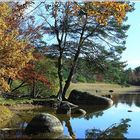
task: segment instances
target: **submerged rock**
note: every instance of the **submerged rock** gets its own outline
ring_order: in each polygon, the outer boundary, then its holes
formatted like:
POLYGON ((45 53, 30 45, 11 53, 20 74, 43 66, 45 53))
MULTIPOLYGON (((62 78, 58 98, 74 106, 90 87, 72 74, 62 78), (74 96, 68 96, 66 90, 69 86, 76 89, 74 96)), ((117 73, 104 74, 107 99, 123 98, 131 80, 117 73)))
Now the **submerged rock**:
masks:
POLYGON ((79 117, 77 118, 85 116, 87 112, 83 109, 78 108, 73 110, 72 111, 71 116, 74 118, 76 118, 79 117))
POLYGON ((63 136, 63 127, 60 121, 59 120, 59 119, 52 115, 47 113, 41 113, 37 115, 29 122, 29 123, 25 129, 25 134, 33 136, 35 136, 36 139, 38 135, 39 138, 56 138, 61 136, 62 134, 63 136))
POLYGON ((79 115, 85 115, 86 113, 86 111, 82 109, 77 109, 73 111, 72 114, 79 115))
POLYGON ((75 90, 72 90, 68 99, 69 101, 75 104, 80 105, 104 105, 111 106, 113 103, 114 102, 110 99, 105 97, 97 96, 91 94, 87 92, 83 92, 75 90))

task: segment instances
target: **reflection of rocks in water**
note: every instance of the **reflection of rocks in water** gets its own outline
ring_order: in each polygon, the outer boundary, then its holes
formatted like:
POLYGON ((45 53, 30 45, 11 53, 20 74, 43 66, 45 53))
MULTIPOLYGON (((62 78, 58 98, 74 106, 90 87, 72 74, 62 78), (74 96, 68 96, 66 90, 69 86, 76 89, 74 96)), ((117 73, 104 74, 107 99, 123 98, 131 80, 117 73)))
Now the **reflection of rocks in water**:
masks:
POLYGON ((103 115, 103 111, 111 107, 109 106, 97 105, 95 106, 79 106, 82 108, 85 110, 86 110, 87 113, 84 115, 84 118, 88 120, 93 118, 93 116, 98 117, 103 115))
POLYGON ((36 115, 41 112, 48 112, 52 114, 53 114, 54 110, 51 109, 46 107, 43 107, 41 108, 23 111, 19 110, 21 111, 15 111, 14 115, 15 114, 13 118, 11 118, 11 120, 7 123, 6 127, 13 128, 11 127, 18 128, 25 128, 25 127, 24 125, 30 122, 32 118, 36 115))
POLYGON ((105 129, 106 130, 94 129, 96 128, 92 129, 87 129, 85 133, 85 138, 88 139, 111 139, 116 138, 116 139, 120 138, 118 139, 123 139, 125 138, 124 134, 126 134, 128 129, 128 127, 129 127, 131 126, 127 123, 132 120, 128 119, 122 119, 120 123, 116 124, 116 123, 111 125, 111 126, 105 129))
POLYGON ((3 128, 5 129, 1 129, 0 132, 0 140, 4 139, 2 140, 9 139, 18 139, 16 138, 24 139, 28 139, 26 135, 23 134, 23 130, 18 128, 3 128))
MULTIPOLYGON (((55 129, 49 129, 49 133, 41 133, 40 132, 36 135, 32 134, 34 135, 29 136, 25 135, 25 127, 26 129, 29 122, 30 122, 33 117, 30 113, 30 118, 28 121, 29 113, 27 116, 24 114, 19 116, 21 117, 18 120, 18 116, 16 116, 17 118, 15 118, 15 122, 12 121, 10 125, 11 125, 12 128, 2 129, 0 131, 0 139, 9 139, 7 138, 16 139, 35 139, 33 138, 38 139, 36 138, 41 139, 43 138, 48 139, 56 138, 61 139, 71 139, 71 137, 69 136, 63 135, 63 131, 62 130, 59 134, 57 127, 58 128, 55 124, 54 127, 51 125, 52 128, 57 128, 55 129), (12 125, 13 122, 13 125, 18 126, 18 128, 13 128, 12 125), (50 130, 55 130, 55 132, 50 133, 52 131, 50 130), (16 119, 18 124, 14 123, 16 122, 16 119), (25 120, 22 120, 23 119, 25 120), (24 122, 25 121, 27 122, 24 122)), ((60 116, 58 117, 61 118, 61 122, 66 122, 68 124, 68 121, 70 124, 69 120, 70 122, 70 115, 69 117, 65 115, 60 116)), ((38 132, 39 131, 42 130, 38 127, 36 127, 38 132)), ((68 125, 66 125, 66 127, 68 126, 72 126, 70 125, 72 124, 68 125)), ((70 131, 70 128, 67 129, 70 131)), ((56 124, 54 120, 53 123, 55 123, 56 124)), ((71 131, 72 131, 72 127, 71 127, 71 131)), ((39 123, 41 123, 40 120, 39 123)), ((62 127, 61 127, 62 129, 64 128, 62 127)), ((34 113, 37 114, 39 113, 34 113)), ((55 115, 54 117, 56 118, 55 115)), ((27 132, 29 132, 28 130, 27 132)))
POLYGON ((115 105, 116 106, 119 104, 117 103, 121 103, 126 104, 130 106, 132 106, 133 102, 136 106, 140 107, 140 94, 136 94, 132 93, 134 94, 127 94, 113 95, 113 97, 112 98, 115 105))

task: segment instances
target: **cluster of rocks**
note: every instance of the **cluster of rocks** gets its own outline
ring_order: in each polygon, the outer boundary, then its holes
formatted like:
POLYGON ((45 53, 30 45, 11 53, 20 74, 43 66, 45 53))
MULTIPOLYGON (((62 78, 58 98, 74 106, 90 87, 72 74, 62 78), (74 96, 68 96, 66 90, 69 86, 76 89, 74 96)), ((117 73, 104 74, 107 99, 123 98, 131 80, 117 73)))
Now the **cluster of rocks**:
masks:
POLYGON ((76 115, 74 114, 81 115, 85 115, 86 113, 86 111, 80 108, 80 106, 84 106, 84 105, 88 106, 99 105, 106 106, 108 107, 113 105, 113 101, 108 97, 96 96, 91 94, 87 92, 83 92, 75 90, 72 90, 68 99, 68 101, 60 101, 54 98, 53 98, 48 101, 34 101, 34 104, 43 105, 45 105, 53 108, 56 109, 56 113, 59 114, 76 115))
MULTIPOLYGON (((87 112, 79 107, 79 106, 84 105, 90 105, 88 106, 98 105, 111 106, 113 103, 114 102, 110 99, 105 97, 97 96, 91 94, 87 92, 83 92, 75 90, 73 90, 70 94, 68 101, 61 101, 61 102, 55 99, 52 99, 48 101, 39 102, 39 101, 34 103, 36 104, 40 104, 45 105, 52 107, 56 109, 56 114, 61 114, 70 115, 85 115, 86 113, 87 112)), ((52 115, 47 113, 41 113, 34 117, 31 121, 27 126, 25 130, 25 134, 32 136, 32 137, 35 136, 35 138, 45 137, 58 138, 60 139, 65 138, 71 138, 69 137, 65 137, 63 134, 63 127, 59 119, 52 115)))
MULTIPOLYGON (((69 116, 76 115, 80 116, 86 114, 86 111, 82 109, 81 108, 82 105, 91 106, 100 105, 110 107, 113 103, 114 102, 110 99, 105 97, 97 96, 91 94, 87 92, 83 92, 75 90, 73 90, 70 94, 68 101, 60 101, 56 99, 53 99, 53 98, 47 101, 35 101, 34 104, 37 104, 49 106, 55 109, 56 110, 56 114, 64 114, 69 116)), ((46 113, 41 113, 32 118, 32 119, 28 124, 24 131, 25 135, 29 136, 29 137, 38 139, 42 138, 67 139, 67 138, 70 139, 71 137, 63 135, 63 127, 61 122, 58 118, 53 115, 46 113)))

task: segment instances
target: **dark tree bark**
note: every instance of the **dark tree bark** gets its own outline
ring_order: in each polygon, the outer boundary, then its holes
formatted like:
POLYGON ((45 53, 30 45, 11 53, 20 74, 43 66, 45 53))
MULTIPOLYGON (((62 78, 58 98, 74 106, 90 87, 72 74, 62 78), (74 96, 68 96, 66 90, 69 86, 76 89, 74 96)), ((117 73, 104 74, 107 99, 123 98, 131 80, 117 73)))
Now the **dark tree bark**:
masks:
POLYGON ((35 80, 33 80, 32 86, 31 97, 34 98, 35 98, 36 91, 36 87, 35 80))
POLYGON ((58 70, 59 84, 59 91, 57 97, 59 99, 63 98, 62 97, 63 85, 63 81, 62 68, 62 51, 60 51, 60 55, 58 59, 58 70))
POLYGON ((62 95, 62 99, 65 100, 65 96, 68 89, 70 85, 71 80, 75 69, 76 65, 80 52, 80 50, 81 46, 79 46, 74 58, 73 63, 71 68, 67 79, 65 83, 62 95))
POLYGON ((84 34, 87 22, 87 16, 86 16, 84 25, 83 26, 81 34, 78 45, 77 50, 75 54, 71 68, 67 79, 65 83, 62 95, 62 99, 65 100, 66 93, 70 85, 71 80, 76 67, 77 61, 79 57, 82 45, 83 45, 84 39, 84 34))
POLYGON ((24 80, 20 85, 13 89, 12 90, 11 92, 13 92, 20 88, 27 85, 23 85, 25 84, 24 80))

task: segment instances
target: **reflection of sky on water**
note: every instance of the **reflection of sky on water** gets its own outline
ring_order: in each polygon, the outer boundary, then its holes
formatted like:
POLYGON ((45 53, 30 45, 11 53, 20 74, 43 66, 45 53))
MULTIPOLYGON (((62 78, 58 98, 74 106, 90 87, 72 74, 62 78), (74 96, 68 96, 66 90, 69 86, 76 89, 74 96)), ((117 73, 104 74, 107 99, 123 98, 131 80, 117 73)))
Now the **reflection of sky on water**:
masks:
MULTIPOLYGON (((87 112, 88 112, 85 117, 77 118, 71 118, 69 122, 69 117, 63 116, 59 116, 58 118, 63 122, 64 130, 64 134, 67 135, 71 134, 71 135, 75 134, 77 139, 78 138, 85 138, 85 131, 88 129, 99 129, 103 131, 105 130, 113 124, 115 123, 120 124, 122 118, 123 119, 128 119, 132 120, 127 123, 132 126, 128 128, 128 133, 124 135, 125 137, 130 138, 140 138, 140 112, 140 94, 134 95, 117 95, 113 96, 114 105, 110 108, 106 109, 105 107, 101 106, 92 106, 92 108, 88 106, 88 108, 87 112)), ((47 109, 46 111, 46 107, 42 109, 34 111, 27 111, 19 112, 15 117, 17 118, 12 119, 7 125, 6 127, 12 128, 25 127, 30 120, 33 116, 40 112, 44 112, 48 113, 53 114, 52 109, 47 109)), ((80 108, 87 107, 85 106, 84 106, 80 108)), ((109 132, 111 131, 109 128, 109 132)), ((123 130, 121 134, 123 134, 123 130)))
MULTIPOLYGON (((84 118, 79 119, 77 118, 71 118, 71 120, 70 120, 73 131, 75 134, 77 138, 85 138, 85 132, 87 129, 91 129, 94 128, 104 130, 110 126, 115 123, 119 123, 122 118, 125 119, 127 119, 128 118, 132 120, 128 123, 132 126, 128 128, 128 133, 124 135, 128 138, 140 138, 140 108, 135 105, 134 103, 130 105, 131 104, 122 103, 118 102, 117 105, 114 105, 110 108, 104 111, 102 116, 98 116, 98 118, 95 116, 92 117, 92 119, 87 120, 84 118), (128 110, 130 110, 133 112, 128 112, 128 110)), ((69 135, 68 131, 66 127, 64 127, 64 133, 67 135, 69 135)))

